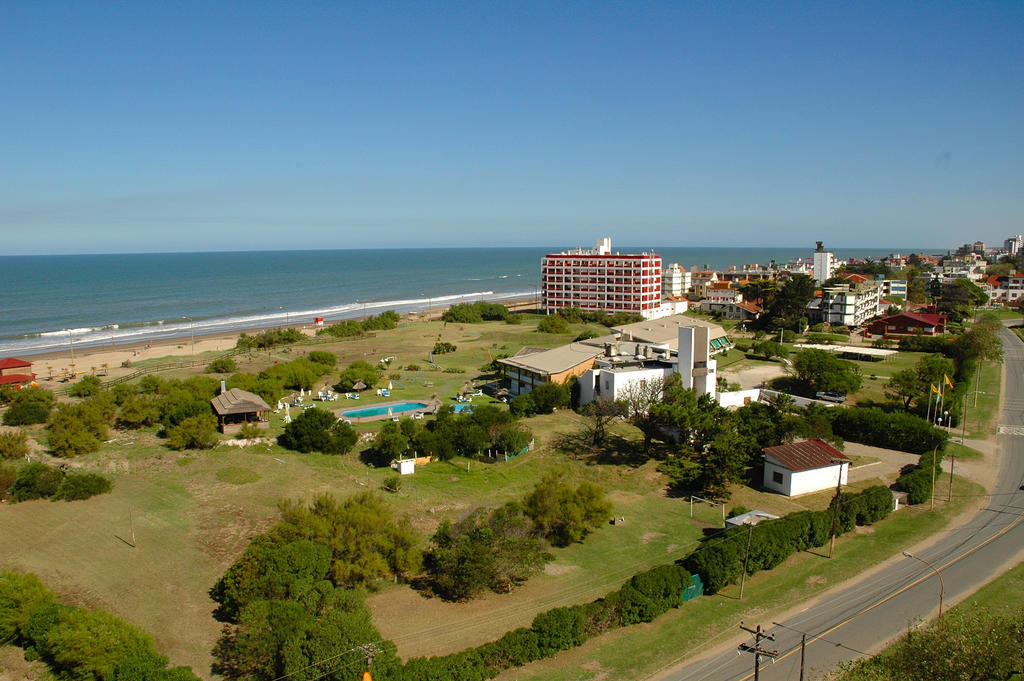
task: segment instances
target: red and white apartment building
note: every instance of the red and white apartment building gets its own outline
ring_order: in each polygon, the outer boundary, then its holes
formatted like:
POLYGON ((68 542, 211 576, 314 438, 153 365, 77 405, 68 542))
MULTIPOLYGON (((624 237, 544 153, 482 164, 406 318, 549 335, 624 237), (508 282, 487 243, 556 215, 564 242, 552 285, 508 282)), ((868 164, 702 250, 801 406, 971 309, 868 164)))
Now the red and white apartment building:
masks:
POLYGON ((662 304, 662 256, 653 253, 631 254, 611 253, 611 238, 605 237, 599 240, 593 249, 576 249, 544 256, 542 260, 542 291, 544 308, 548 314, 556 313, 562 308, 577 307, 587 311, 599 311, 640 313, 644 318, 653 319, 669 313, 662 304))

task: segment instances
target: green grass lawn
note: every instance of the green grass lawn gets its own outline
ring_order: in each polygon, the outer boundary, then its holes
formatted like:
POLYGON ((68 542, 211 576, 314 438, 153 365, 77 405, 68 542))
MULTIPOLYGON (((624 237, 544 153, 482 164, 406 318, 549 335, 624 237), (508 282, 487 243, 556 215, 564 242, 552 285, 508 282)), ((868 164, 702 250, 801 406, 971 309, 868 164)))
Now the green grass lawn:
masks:
POLYGON ((971 496, 982 491, 978 485, 956 478, 954 490, 957 496, 952 504, 941 504, 933 511, 906 509, 871 527, 863 528, 837 540, 834 559, 827 559, 827 552, 803 552, 793 556, 777 569, 756 574, 746 581, 743 601, 738 600, 738 586, 730 586, 718 595, 700 598, 666 614, 649 624, 624 628, 593 639, 580 648, 561 653, 555 657, 506 672, 497 678, 503 680, 562 681, 596 679, 608 681, 655 677, 683 660, 717 644, 723 637, 734 633, 738 620, 768 623, 773 613, 783 611, 853 577, 941 528, 965 508, 971 496))

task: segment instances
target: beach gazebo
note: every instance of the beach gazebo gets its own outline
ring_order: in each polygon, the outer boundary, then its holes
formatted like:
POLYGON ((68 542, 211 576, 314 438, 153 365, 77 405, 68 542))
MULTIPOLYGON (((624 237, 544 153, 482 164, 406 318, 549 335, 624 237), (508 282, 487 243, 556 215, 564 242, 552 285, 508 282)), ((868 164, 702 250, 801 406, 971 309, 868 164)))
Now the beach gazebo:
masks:
POLYGON ((237 433, 245 424, 251 424, 263 429, 269 428, 269 418, 270 406, 259 396, 253 393, 236 388, 232 388, 223 392, 212 399, 211 404, 218 417, 220 431, 226 434, 237 433))

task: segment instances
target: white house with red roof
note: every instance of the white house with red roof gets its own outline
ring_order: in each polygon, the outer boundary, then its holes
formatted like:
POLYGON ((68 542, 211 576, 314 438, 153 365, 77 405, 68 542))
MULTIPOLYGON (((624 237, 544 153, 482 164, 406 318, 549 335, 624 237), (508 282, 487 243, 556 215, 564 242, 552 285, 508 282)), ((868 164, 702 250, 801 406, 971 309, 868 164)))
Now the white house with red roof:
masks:
POLYGON ((781 445, 764 449, 765 457, 763 485, 765 489, 777 492, 791 497, 815 492, 836 487, 847 482, 850 460, 838 450, 820 440, 809 440, 781 445))
POLYGON ((18 358, 9 357, 0 359, 0 385, 15 385, 19 386, 32 383, 37 376, 31 371, 32 363, 18 358))

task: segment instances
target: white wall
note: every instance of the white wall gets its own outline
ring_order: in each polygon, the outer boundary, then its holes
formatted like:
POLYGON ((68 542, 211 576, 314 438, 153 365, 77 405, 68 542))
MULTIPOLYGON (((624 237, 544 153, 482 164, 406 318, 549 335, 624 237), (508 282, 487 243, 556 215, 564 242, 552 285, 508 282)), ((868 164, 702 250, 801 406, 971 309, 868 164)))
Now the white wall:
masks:
POLYGON ((766 489, 778 492, 787 496, 797 496, 827 489, 834 489, 837 485, 837 474, 842 476, 842 484, 847 484, 849 463, 846 463, 802 471, 792 472, 768 458, 765 462, 763 484, 766 489), (782 473, 782 482, 778 483, 774 481, 774 472, 782 473))
POLYGON ((614 371, 598 369, 592 369, 583 374, 580 379, 580 405, 586 404, 600 397, 611 399, 623 399, 632 385, 645 381, 661 381, 672 374, 673 370, 668 367, 658 367, 656 368, 640 368, 630 371, 614 371), (600 383, 600 390, 596 389, 600 383))
POLYGON ((750 402, 754 402, 759 401, 761 393, 760 389, 755 388, 746 390, 718 393, 717 399, 720 406, 728 408, 731 407, 741 407, 750 402))

